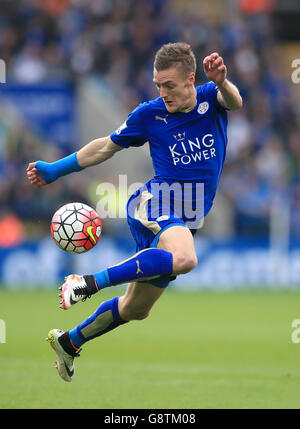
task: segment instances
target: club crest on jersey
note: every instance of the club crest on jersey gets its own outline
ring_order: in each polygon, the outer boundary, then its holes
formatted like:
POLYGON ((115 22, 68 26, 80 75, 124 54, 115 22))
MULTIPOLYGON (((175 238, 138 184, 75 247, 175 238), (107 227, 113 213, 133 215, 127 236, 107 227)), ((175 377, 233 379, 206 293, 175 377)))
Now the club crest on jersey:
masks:
POLYGON ((200 103, 197 110, 198 113, 201 114, 201 115, 206 113, 209 107, 209 103, 206 101, 201 103, 200 103))

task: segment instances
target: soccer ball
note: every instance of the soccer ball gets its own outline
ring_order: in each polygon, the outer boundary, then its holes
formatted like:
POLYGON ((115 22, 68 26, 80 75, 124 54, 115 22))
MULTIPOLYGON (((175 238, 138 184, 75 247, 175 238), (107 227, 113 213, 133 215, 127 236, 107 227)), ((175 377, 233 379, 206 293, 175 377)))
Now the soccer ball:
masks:
POLYGON ((82 203, 75 202, 66 204, 56 211, 52 218, 50 229, 52 237, 57 245, 62 249, 73 254, 79 254, 87 252, 96 245, 100 238, 102 230, 102 225, 101 220, 95 210, 87 205, 82 203))

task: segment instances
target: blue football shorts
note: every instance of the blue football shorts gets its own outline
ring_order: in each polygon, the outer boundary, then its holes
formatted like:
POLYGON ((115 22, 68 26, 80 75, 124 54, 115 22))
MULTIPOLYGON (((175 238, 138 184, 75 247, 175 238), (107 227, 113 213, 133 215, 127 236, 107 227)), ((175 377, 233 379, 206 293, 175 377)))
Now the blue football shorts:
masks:
MULTIPOLYGON (((167 182, 156 179, 152 179, 147 182, 130 197, 127 203, 127 220, 133 237, 136 243, 136 252, 146 248, 156 248, 161 234, 167 229, 173 226, 178 225, 189 228, 193 236, 202 226, 204 218, 203 213, 203 201, 201 192, 197 195, 193 190, 194 188, 191 183, 185 189, 182 183, 176 182, 167 182)), ((176 276, 162 276, 147 282, 159 287, 166 287, 170 281, 175 280, 176 276)))

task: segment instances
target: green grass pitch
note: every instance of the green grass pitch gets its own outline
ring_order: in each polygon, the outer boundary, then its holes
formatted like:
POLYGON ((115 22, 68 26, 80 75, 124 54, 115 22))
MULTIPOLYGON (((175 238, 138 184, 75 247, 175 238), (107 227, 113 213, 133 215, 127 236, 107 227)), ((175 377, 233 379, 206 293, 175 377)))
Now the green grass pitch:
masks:
POLYGON ((291 342, 292 321, 300 317, 300 296, 298 292, 278 291, 196 292, 184 292, 168 289, 154 307, 149 319, 129 323, 85 345, 80 357, 75 360, 76 371, 73 383, 66 383, 60 379, 54 366, 55 354, 44 339, 51 328, 71 329, 94 311, 101 301, 123 293, 123 288, 107 290, 65 312, 58 308, 58 291, 14 291, 0 290, 0 318, 6 322, 6 343, 0 343, 0 409, 46 409, 65 408, 132 409, 200 409, 299 408, 300 366, 300 344, 291 342))

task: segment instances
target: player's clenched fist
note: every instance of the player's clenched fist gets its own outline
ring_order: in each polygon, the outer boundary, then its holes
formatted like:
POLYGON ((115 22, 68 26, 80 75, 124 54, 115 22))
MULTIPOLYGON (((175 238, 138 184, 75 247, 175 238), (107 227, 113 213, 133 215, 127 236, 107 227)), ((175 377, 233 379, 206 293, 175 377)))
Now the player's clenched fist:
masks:
POLYGON ((217 85, 222 83, 226 78, 227 74, 227 69, 224 63, 223 59, 219 54, 215 52, 204 58, 203 63, 204 70, 208 79, 212 81, 217 85))
POLYGON ((26 171, 27 172, 27 176, 31 183, 31 184, 36 186, 39 187, 46 185, 46 184, 45 180, 41 177, 37 170, 35 166, 36 164, 36 162, 31 162, 33 163, 29 163, 29 164, 26 171))

